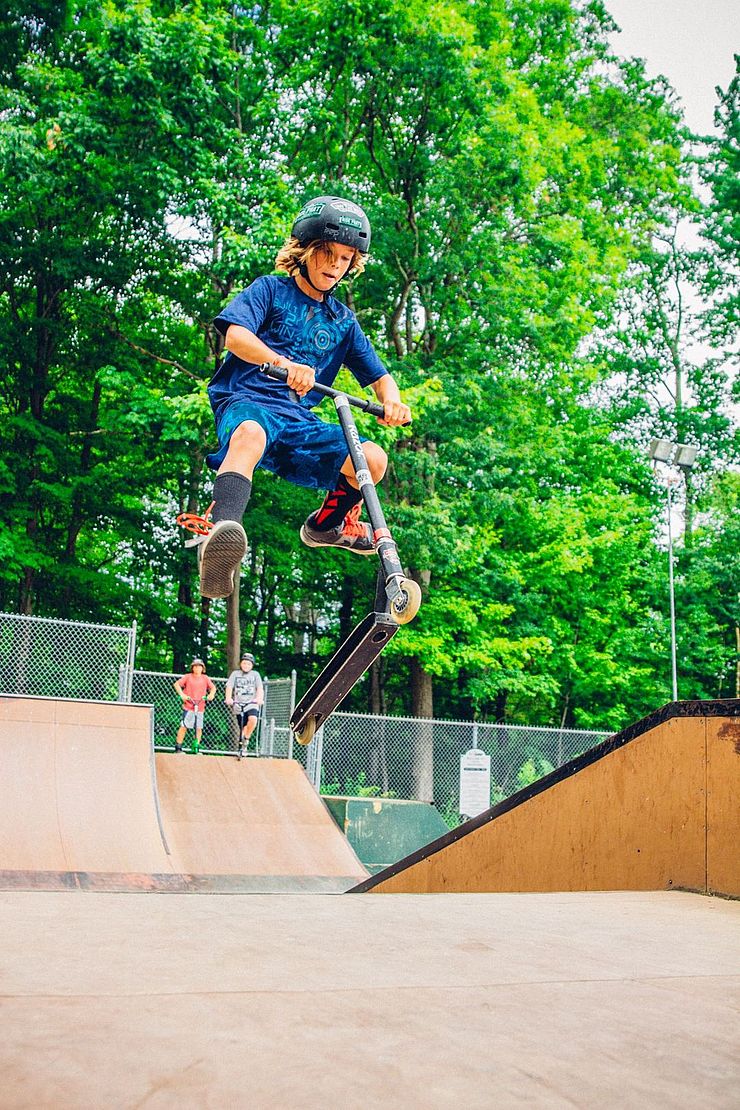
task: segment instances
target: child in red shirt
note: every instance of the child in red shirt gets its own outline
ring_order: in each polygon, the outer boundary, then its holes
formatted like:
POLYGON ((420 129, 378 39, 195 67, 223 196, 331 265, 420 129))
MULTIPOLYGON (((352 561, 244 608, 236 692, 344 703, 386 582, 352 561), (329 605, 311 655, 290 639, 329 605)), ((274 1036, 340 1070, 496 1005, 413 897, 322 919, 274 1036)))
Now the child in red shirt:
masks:
POLYGON ((186 730, 195 728, 196 736, 194 752, 199 752, 202 735, 205 701, 213 701, 216 690, 214 683, 205 673, 205 665, 202 659, 196 657, 191 664, 190 673, 183 676, 172 685, 183 701, 183 712, 182 723, 178 731, 175 746, 175 753, 182 752, 184 738, 186 730))

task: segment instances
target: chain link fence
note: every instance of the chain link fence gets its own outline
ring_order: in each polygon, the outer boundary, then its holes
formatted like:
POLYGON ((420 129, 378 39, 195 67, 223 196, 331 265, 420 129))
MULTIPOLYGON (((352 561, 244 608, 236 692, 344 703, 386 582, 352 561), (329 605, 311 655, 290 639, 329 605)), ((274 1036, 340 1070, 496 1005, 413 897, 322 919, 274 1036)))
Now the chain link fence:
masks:
MULTIPOLYGON (((265 698, 257 727, 252 736, 247 754, 288 758, 292 757, 292 736, 288 723, 295 695, 295 674, 289 678, 263 679, 265 698)), ((133 670, 131 686, 131 700, 136 703, 150 704, 154 706, 154 745, 159 750, 174 750, 176 734, 183 720, 183 702, 173 686, 183 674, 133 670)), ((233 710, 225 704, 226 679, 210 676, 216 687, 214 700, 205 704, 203 732, 200 748, 204 753, 236 755, 239 745, 239 724, 233 710)), ((189 729, 184 742, 186 750, 192 750, 195 742, 195 731, 189 729)))
MULTIPOLYGON (((472 748, 482 749, 491 759, 491 804, 498 802, 602 741, 610 733, 523 726, 435 720, 339 712, 333 714, 308 748, 294 744, 288 721, 295 703, 296 672, 289 678, 265 679, 265 702, 248 754, 298 759, 316 788, 325 794, 431 800, 451 828, 459 823, 459 757, 472 748)), ((137 624, 127 627, 0 613, 0 692, 62 698, 135 702, 154 705, 154 739, 157 749, 172 750, 182 719, 182 700, 172 687, 179 674, 133 669, 137 624)), ((215 678, 216 696, 206 707, 201 749, 212 754, 236 754, 240 734, 235 716, 224 700, 226 678, 215 678)), ((195 740, 191 729, 185 743, 195 740)))
POLYGON ((604 740, 610 733, 604 732, 396 717, 385 717, 339 712, 330 717, 309 748, 308 773, 323 794, 431 800, 451 828, 459 824, 459 777, 461 756, 471 748, 481 748, 491 759, 491 805, 497 803, 604 740))
POLYGON ((136 636, 136 623, 129 627, 104 625, 51 618, 36 617, 2 612, 0 616, 0 692, 26 695, 110 701, 130 701, 130 679, 134 660, 136 636))

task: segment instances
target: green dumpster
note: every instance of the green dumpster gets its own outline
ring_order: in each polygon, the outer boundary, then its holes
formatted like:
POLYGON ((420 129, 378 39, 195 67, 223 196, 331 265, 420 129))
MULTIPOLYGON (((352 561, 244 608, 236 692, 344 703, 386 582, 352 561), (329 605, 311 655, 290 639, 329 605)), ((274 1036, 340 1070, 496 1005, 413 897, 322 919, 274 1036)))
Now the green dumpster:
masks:
POLYGON ((434 806, 430 803, 408 800, 343 796, 323 796, 323 800, 363 865, 373 875, 448 832, 448 827, 434 806))

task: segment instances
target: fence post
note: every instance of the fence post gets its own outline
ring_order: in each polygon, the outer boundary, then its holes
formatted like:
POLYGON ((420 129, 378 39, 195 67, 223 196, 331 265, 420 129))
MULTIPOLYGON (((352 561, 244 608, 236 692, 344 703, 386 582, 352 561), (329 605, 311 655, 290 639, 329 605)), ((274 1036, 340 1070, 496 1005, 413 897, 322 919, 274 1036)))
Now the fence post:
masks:
POLYGON ((255 749, 259 754, 264 754, 264 732, 267 720, 266 713, 269 706, 269 686, 270 682, 269 678, 263 678, 263 702, 260 708, 255 739, 255 749))
POLYGON ((128 639, 126 663, 125 664, 125 676, 123 694, 123 698, 119 696, 119 700, 130 703, 132 699, 133 671, 135 659, 137 628, 137 621, 133 620, 128 639))
MULTIPOLYGON (((297 678, 297 673, 294 668, 291 672, 291 679, 289 703, 289 711, 288 718, 292 716, 295 707, 297 678)), ((294 736, 292 728, 288 727, 288 749, 287 758, 292 759, 294 748, 294 736)))

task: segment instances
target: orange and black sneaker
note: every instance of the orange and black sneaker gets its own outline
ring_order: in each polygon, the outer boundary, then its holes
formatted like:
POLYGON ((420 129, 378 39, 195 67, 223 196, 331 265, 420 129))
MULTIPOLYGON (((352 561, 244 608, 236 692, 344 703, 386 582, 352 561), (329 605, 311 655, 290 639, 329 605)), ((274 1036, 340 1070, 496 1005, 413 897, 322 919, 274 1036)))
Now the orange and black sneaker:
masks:
POLYGON ((300 537, 303 543, 310 547, 333 547, 351 551, 360 555, 367 556, 375 554, 371 525, 358 519, 362 508, 362 502, 358 502, 345 517, 339 526, 325 530, 315 528, 315 513, 308 517, 300 529, 300 537))
POLYGON ((203 597, 214 599, 228 597, 233 592, 236 576, 247 550, 247 536, 240 522, 229 520, 222 520, 212 526, 206 537, 198 547, 198 556, 200 579, 200 592, 203 597))
POLYGON ((211 503, 203 516, 188 512, 180 513, 176 519, 179 525, 194 535, 185 542, 185 547, 197 547, 201 597, 214 599, 229 597, 234 590, 236 575, 247 550, 247 538, 242 524, 235 520, 222 520, 214 523, 210 517, 215 503, 211 503))

